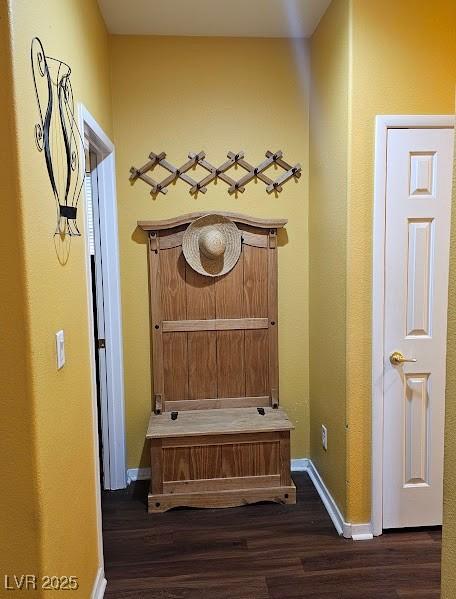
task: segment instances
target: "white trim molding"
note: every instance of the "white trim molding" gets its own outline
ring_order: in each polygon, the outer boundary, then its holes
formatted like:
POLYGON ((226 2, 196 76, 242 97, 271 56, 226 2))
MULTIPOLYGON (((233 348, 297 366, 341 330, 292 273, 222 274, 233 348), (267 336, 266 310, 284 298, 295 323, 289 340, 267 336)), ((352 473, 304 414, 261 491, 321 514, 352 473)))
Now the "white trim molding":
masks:
POLYGON ((307 472, 329 515, 338 533, 346 538, 351 538, 356 541, 363 540, 371 540, 373 537, 371 523, 361 524, 352 524, 345 521, 336 503, 312 461, 308 459, 308 467, 307 472))
POLYGON ((150 468, 132 468, 127 470, 127 474, 126 479, 127 485, 129 485, 133 482, 140 480, 150 480, 151 476, 150 468))
MULTIPOLYGON (((311 480, 339 535, 343 535, 346 538, 350 538, 356 541, 363 540, 371 540, 373 537, 371 523, 361 524, 353 524, 345 522, 343 517, 335 501, 326 486, 312 461, 309 458, 291 459, 291 470, 294 472, 307 472, 311 480)), ((129 485, 133 482, 139 480, 150 480, 150 468, 133 468, 127 470, 127 484, 129 485)))
POLYGON ((375 141, 373 228, 372 323, 372 469, 372 524, 374 536, 381 535, 383 530, 383 405, 384 391, 383 387, 384 365, 384 340, 385 245, 386 185, 387 147, 388 130, 400 128, 455 128, 455 115, 380 115, 376 118, 375 141))
MULTIPOLYGON (((126 467, 123 360, 122 324, 120 289, 119 242, 118 237, 117 204, 115 178, 115 149, 111 141, 84 105, 79 104, 79 124, 83 137, 97 153, 100 159, 97 168, 97 177, 100 200, 99 204, 101 245, 105 336, 107 341, 105 350, 106 366, 107 405, 105 406, 106 418, 102 418, 103 444, 109 449, 103 457, 104 475, 104 489, 120 489, 126 487, 126 467)), ((89 310, 89 319, 91 346, 91 360, 92 372, 95 373, 95 359, 93 347, 93 332, 94 328, 93 317, 89 239, 86 234, 86 264, 89 310)), ((95 374, 93 374, 93 402, 97 402, 95 374)), ((95 444, 98 446, 98 430, 95 444)))
POLYGON ((91 595, 91 599, 103 599, 105 591, 107 585, 107 581, 105 577, 103 568, 101 566, 97 572, 92 591, 91 595))
POLYGON ((291 471, 298 472, 302 471, 307 472, 309 468, 310 459, 306 458, 302 458, 300 459, 291 459, 291 471))

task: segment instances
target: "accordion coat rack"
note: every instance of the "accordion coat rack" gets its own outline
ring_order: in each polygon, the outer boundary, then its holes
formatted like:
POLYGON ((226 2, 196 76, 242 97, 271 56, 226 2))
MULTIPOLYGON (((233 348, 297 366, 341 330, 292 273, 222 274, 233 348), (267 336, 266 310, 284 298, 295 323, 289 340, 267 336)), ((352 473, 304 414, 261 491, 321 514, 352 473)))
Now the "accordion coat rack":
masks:
POLYGON ((265 160, 257 166, 253 166, 244 159, 244 152, 240 151, 238 153, 228 152, 226 161, 217 168, 207 161, 205 153, 201 151, 197 154, 193 153, 188 154, 189 159, 185 164, 178 168, 169 163, 164 152, 158 154, 150 153, 148 162, 140 168, 130 167, 130 182, 140 179, 152 187, 150 194, 167 193, 167 187, 179 178, 189 185, 191 194, 206 193, 208 184, 217 179, 224 181, 229 186, 227 191, 231 194, 239 192, 243 193, 247 184, 256 179, 262 181, 266 186, 266 192, 281 192, 285 183, 292 178, 298 179, 301 175, 301 168, 300 163, 292 166, 283 159, 282 151, 273 152, 267 151, 265 155, 265 160), (171 174, 160 182, 155 181, 148 173, 159 165, 171 174), (199 165, 210 173, 198 182, 191 177, 189 172, 199 165), (246 172, 240 179, 235 180, 227 173, 235 166, 241 167, 246 172), (280 167, 283 171, 275 180, 271 179, 265 172, 273 165, 280 167))
POLYGON ((293 428, 285 412, 279 408, 277 290, 277 230, 287 224, 285 219, 264 220, 231 213, 219 213, 235 224, 241 235, 240 257, 229 274, 212 277, 199 274, 186 262, 182 246, 184 234, 192 222, 209 213, 194 213, 168 220, 138 222, 139 227, 148 233, 151 323, 153 352, 153 407, 147 433, 151 450, 151 487, 149 497, 149 512, 161 512, 177 506, 202 507, 228 507, 263 501, 296 503, 296 490, 290 475, 290 432, 293 428))

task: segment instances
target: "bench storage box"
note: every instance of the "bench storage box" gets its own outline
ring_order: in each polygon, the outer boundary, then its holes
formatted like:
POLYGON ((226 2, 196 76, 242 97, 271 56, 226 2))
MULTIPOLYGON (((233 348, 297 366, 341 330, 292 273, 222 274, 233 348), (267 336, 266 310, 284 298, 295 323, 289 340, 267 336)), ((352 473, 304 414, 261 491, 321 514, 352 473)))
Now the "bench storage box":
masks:
POLYGON ((290 476, 290 431, 293 427, 282 409, 265 408, 261 415, 257 408, 234 408, 215 410, 185 411, 179 413, 177 419, 172 420, 170 412, 159 415, 151 414, 147 436, 151 441, 151 459, 152 469, 151 492, 149 496, 149 512, 161 512, 176 506, 203 507, 228 507, 269 500, 281 503, 296 503, 296 490, 290 476))

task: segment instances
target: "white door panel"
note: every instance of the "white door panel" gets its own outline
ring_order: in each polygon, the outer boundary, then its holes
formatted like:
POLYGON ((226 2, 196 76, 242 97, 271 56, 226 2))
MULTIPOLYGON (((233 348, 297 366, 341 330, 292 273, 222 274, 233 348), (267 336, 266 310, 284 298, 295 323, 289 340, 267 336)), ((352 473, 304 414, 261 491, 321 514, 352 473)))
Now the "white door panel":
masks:
POLYGON ((386 198, 385 284, 384 427, 383 528, 389 528, 433 525, 442 523, 444 409, 449 245, 454 129, 392 129, 388 131, 386 198), (394 366, 390 362, 390 355, 396 350, 406 357, 417 361, 394 366))

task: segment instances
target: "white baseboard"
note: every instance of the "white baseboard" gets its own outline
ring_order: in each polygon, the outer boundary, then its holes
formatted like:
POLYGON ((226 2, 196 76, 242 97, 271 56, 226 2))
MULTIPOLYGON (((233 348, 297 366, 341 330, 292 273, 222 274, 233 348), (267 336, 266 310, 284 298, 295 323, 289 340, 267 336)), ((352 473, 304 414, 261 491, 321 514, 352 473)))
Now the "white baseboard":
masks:
POLYGON ((305 458, 300 458, 302 459, 292 459, 291 462, 291 471, 297 472, 304 471, 308 471, 309 467, 309 459, 305 458))
POLYGON ((102 599, 104 595, 107 583, 107 581, 104 575, 104 570, 101 566, 97 572, 91 595, 91 599, 102 599))
POLYGON ((336 503, 320 476, 314 464, 309 460, 307 472, 325 507, 339 535, 345 536, 345 523, 341 513, 336 503))
POLYGON ((371 540, 373 539, 373 528, 371 523, 364 524, 353 524, 349 525, 351 528, 351 537, 354 541, 371 540))
POLYGON ((307 472, 325 507, 338 533, 346 538, 351 538, 356 541, 367 540, 373 539, 372 523, 360 524, 352 524, 345 521, 335 501, 326 486, 312 461, 308 459, 308 467, 307 472))
POLYGON ((139 480, 150 480, 150 468, 132 468, 127 470, 127 485, 129 485, 133 482, 139 480))
MULTIPOLYGON (((339 535, 343 535, 346 538, 350 538, 356 541, 369 540, 373 539, 373 531, 371 523, 359 524, 346 523, 335 501, 326 486, 312 461, 309 458, 291 459, 291 470, 295 472, 307 472, 325 507, 339 535)), ((146 480, 150 479, 150 468, 133 468, 127 470, 127 483, 128 485, 137 480, 146 480)))

